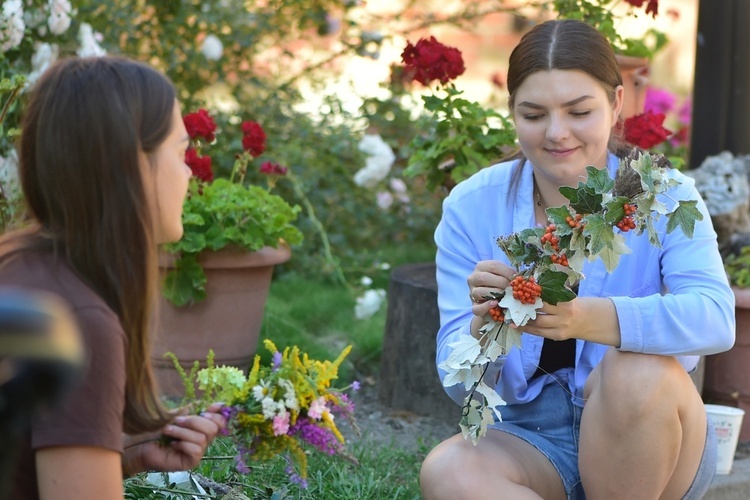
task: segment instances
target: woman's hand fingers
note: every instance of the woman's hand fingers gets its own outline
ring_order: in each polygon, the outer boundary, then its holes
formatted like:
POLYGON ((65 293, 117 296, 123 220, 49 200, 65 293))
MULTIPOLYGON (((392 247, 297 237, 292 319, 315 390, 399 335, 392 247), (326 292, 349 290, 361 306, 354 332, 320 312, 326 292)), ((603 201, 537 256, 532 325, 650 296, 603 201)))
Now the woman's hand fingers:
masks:
POLYGON ((480 261, 467 279, 467 284, 469 288, 469 295, 473 304, 482 304, 494 300, 493 293, 499 293, 509 285, 510 281, 516 272, 514 269, 498 261, 489 260, 485 261, 480 261))

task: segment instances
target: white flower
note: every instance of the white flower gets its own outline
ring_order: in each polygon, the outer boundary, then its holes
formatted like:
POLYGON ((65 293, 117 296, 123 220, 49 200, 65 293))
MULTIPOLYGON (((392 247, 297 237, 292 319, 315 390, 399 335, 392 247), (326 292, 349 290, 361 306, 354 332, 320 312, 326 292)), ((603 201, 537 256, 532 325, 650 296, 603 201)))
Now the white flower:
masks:
POLYGON ((58 57, 59 49, 57 45, 44 42, 38 42, 36 45, 36 50, 31 60, 32 66, 32 70, 27 79, 27 88, 31 87, 58 57))
POLYGON ((23 7, 21 0, 5 0, 2 9, 2 15, 0 15, 0 52, 6 52, 11 49, 17 47, 23 39, 25 27, 23 7))
POLYGON ((392 190, 397 193, 405 193, 407 189, 405 182, 401 179, 397 178, 390 178, 389 184, 392 190))
POLYGON ((277 413, 278 409, 278 405, 276 401, 270 397, 266 397, 261 401, 262 407, 262 411, 265 419, 269 420, 273 418, 277 413))
POLYGON ((382 289, 372 289, 366 291, 364 294, 356 299, 355 312, 355 317, 360 320, 369 318, 378 311, 386 295, 386 291, 382 289))
POLYGON ((384 270, 389 270, 391 267, 389 263, 385 262, 379 265, 379 269, 384 270))
POLYGON ((222 57, 223 51, 223 45, 219 38, 213 34, 209 34, 205 38, 201 47, 201 51, 206 58, 210 60, 218 60, 222 57))
POLYGON ((367 155, 366 165, 355 174, 354 181, 357 185, 369 188, 373 187, 387 176, 396 158, 391 148, 379 135, 373 134, 368 134, 363 137, 358 146, 358 149, 367 155))
POLYGON ((70 16, 72 9, 70 2, 67 0, 49 0, 49 16, 47 20, 47 23, 51 33, 55 35, 60 35, 66 32, 70 26, 71 22, 70 16))
POLYGON ((285 390, 284 401, 284 405, 289 409, 295 411, 299 411, 299 402, 298 402, 293 384, 288 380, 279 378, 278 384, 285 390))
POLYGON ((270 392, 270 388, 268 382, 264 381, 260 381, 260 383, 252 388, 253 396, 257 402, 262 402, 270 392))
POLYGON ((376 196, 377 198, 377 204, 380 209, 386 210, 392 206, 394 199, 393 195, 388 191, 379 191, 376 196))
POLYGON ((373 282, 371 278, 367 276, 363 276, 360 281, 361 284, 366 287, 369 287, 373 282))
POLYGON ((11 150, 6 158, 0 157, 0 185, 4 193, 12 197, 19 190, 18 171, 17 169, 18 161, 17 153, 15 149, 11 149, 11 150))
POLYGON ((106 55, 106 51, 99 44, 96 38, 96 36, 90 24, 86 23, 82 23, 79 29, 78 38, 80 46, 77 51, 78 57, 97 57, 106 55))

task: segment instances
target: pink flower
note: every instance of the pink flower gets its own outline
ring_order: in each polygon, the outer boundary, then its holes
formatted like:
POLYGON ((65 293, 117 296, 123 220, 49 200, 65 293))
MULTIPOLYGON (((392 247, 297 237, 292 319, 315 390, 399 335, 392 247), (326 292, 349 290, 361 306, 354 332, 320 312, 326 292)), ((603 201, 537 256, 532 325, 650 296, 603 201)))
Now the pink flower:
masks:
POLYGON ((321 396, 312 402, 307 412, 309 417, 315 419, 320 419, 325 411, 327 410, 325 403, 325 399, 321 396))
POLYGON ((653 87, 647 87, 646 91, 644 107, 646 111, 651 111, 658 114, 658 113, 667 114, 675 107, 676 96, 667 90, 653 87))
POLYGON ((692 115, 692 100, 689 95, 685 100, 681 106, 678 111, 678 118, 679 122, 683 125, 688 125, 691 123, 692 115))
POLYGON ((290 419, 290 413, 285 411, 283 415, 278 415, 273 418, 273 422, 272 426, 275 437, 276 436, 287 434, 289 429, 290 419))

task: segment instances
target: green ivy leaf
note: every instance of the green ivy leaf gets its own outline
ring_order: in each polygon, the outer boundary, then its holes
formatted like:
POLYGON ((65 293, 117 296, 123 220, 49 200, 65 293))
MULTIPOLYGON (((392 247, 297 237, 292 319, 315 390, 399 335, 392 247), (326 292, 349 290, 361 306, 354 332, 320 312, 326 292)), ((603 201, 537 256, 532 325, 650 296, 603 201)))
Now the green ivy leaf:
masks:
POLYGON ((594 258, 605 248, 612 248, 612 244, 614 237, 614 229, 606 222, 601 214, 593 214, 586 217, 586 223, 583 234, 590 239, 586 249, 590 252, 590 259, 594 258))
POLYGON ((592 166, 586 167, 587 173, 587 181, 585 185, 593 189, 595 193, 600 194, 609 193, 614 188, 614 181, 610 176, 607 169, 599 169, 592 166))
POLYGON ((697 200, 692 200, 688 201, 680 201, 675 210, 671 213, 667 214, 668 220, 666 231, 667 229, 667 235, 679 226, 687 238, 693 238, 695 222, 703 219, 703 216, 697 208, 697 200))
POLYGON ((568 279, 568 274, 563 272, 551 270, 546 270, 538 276, 537 282, 542 289, 541 294, 541 299, 545 302, 554 305, 560 302, 566 302, 575 298, 576 294, 564 285, 568 279))
POLYGON ((583 185, 579 183, 579 187, 577 190, 577 199, 575 202, 571 201, 570 206, 577 212, 583 214, 592 214, 600 211, 602 207, 603 198, 602 194, 596 193, 593 188, 583 185))

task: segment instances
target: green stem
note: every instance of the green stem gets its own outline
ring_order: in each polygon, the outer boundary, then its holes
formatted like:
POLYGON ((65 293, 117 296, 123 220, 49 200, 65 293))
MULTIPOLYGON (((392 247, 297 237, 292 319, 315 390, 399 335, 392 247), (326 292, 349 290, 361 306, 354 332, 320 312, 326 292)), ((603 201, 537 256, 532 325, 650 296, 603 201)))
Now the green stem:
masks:
POLYGON ((291 184, 295 193, 304 206, 309 218, 319 233, 323 247, 325 259, 332 268, 335 276, 338 282, 351 291, 351 287, 347 281, 340 266, 333 257, 330 245, 325 228, 315 213, 315 211, 307 196, 301 188, 296 178, 290 173, 285 177, 291 184))

